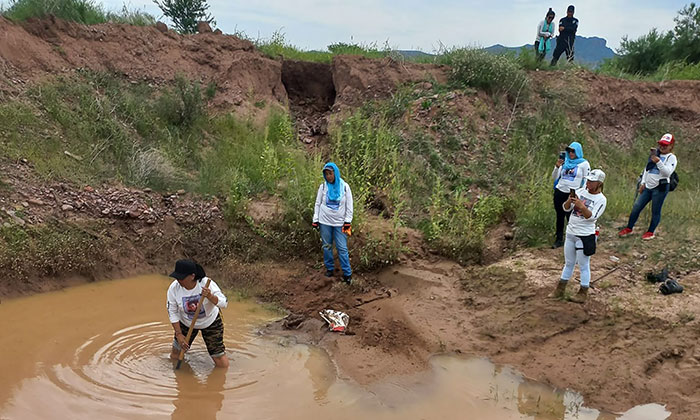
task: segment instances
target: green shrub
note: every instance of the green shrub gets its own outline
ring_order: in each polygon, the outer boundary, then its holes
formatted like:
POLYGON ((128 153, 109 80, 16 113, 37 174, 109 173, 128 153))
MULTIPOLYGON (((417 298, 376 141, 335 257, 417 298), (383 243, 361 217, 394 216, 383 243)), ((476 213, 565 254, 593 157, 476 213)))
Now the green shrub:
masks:
POLYGON ((191 127, 205 112, 205 106, 201 90, 199 83, 189 81, 179 74, 175 79, 175 85, 172 90, 163 94, 159 99, 157 105, 158 112, 162 118, 170 124, 174 126, 185 128, 191 127))
POLYGON ((513 99, 528 90, 529 84, 528 76, 522 69, 515 58, 509 55, 501 55, 493 54, 481 49, 462 48, 447 52, 439 61, 452 67, 450 77, 453 84, 460 87, 472 87, 484 90, 492 94, 506 94, 513 99))
POLYGON ((215 24, 214 18, 208 12, 209 6, 205 0, 154 0, 154 3, 160 8, 164 15, 172 20, 177 31, 184 34, 192 34, 197 32, 199 21, 215 24))

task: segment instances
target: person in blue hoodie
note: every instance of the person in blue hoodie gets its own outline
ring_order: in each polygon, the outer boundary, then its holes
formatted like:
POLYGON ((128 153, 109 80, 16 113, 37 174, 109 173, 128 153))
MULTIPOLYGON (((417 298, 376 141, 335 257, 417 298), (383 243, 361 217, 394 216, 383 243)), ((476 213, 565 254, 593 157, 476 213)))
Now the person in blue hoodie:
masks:
POLYGON ((313 227, 320 230, 325 269, 327 277, 333 277, 335 270, 335 263, 333 253, 333 244, 335 244, 343 275, 343 281, 350 285, 352 278, 352 274, 347 243, 347 238, 351 233, 351 225, 353 217, 353 199, 350 187, 341 177, 340 172, 336 164, 329 162, 323 168, 322 173, 325 181, 319 187, 316 198, 312 223, 313 227))
POLYGON ((589 162, 584 158, 583 151, 581 144, 577 142, 572 142, 565 150, 556 163, 552 173, 552 177, 554 184, 554 192, 553 201, 556 214, 556 234, 555 241, 552 248, 557 248, 564 245, 563 239, 565 220, 569 220, 570 212, 564 211, 562 204, 568 200, 571 190, 576 190, 582 187, 585 182, 585 178, 591 170, 589 162))

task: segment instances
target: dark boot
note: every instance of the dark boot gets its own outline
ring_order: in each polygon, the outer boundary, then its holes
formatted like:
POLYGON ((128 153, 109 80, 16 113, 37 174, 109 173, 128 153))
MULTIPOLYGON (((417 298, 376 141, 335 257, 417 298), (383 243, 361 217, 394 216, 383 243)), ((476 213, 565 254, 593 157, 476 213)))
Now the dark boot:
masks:
POLYGON ((326 270, 325 276, 328 277, 333 277, 334 275, 334 270, 326 270))
POLYGON ((589 288, 587 287, 580 287, 578 291, 575 295, 570 298, 570 301, 577 303, 582 304, 587 300, 587 296, 589 288))
POLYGON ((564 242, 563 239, 556 239, 552 246, 552 249, 555 249, 564 246, 564 242))
POLYGON ((567 284, 566 280, 565 282, 560 280, 557 285, 556 289, 551 293, 547 296, 550 298, 561 299, 565 296, 564 295, 567 284))
POLYGON ((344 282, 349 285, 352 283, 352 279, 351 275, 343 275, 343 282, 344 282))

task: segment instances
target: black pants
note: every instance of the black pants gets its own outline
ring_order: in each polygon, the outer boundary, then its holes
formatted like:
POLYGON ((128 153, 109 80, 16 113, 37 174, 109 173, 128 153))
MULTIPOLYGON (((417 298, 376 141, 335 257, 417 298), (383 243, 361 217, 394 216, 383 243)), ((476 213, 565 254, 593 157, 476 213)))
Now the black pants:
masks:
POLYGON ((536 54, 537 62, 539 62, 543 60, 546 54, 546 52, 540 52, 539 49, 540 41, 535 41, 534 48, 536 54))
POLYGON ((563 241, 564 228, 565 222, 569 219, 571 212, 565 212, 562 206, 568 200, 569 194, 561 191, 555 188, 553 198, 553 202, 556 214, 556 241, 563 241))
POLYGON ((551 63, 552 66, 556 65, 562 53, 566 52, 567 59, 570 63, 574 58, 574 47, 575 37, 568 38, 560 37, 557 40, 557 44, 553 53, 553 57, 551 63))

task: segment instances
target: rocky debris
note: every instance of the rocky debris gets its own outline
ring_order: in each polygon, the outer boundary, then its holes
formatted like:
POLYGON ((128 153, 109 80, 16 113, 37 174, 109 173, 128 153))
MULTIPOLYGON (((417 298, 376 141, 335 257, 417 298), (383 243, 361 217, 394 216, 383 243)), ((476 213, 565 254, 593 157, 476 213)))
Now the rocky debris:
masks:
POLYGON ((209 23, 205 21, 200 21, 198 22, 197 23, 197 32, 200 33, 212 33, 212 31, 211 27, 209 23))
POLYGON ((168 32, 168 28, 166 24, 160 21, 156 23, 155 27, 158 31, 162 33, 166 33, 168 32))
POLYGON ((57 183, 45 185, 25 184, 25 179, 7 179, 12 188, 10 193, 0 196, 0 223, 5 223, 22 225, 42 223, 53 218, 78 217, 105 219, 124 219, 151 225, 161 222, 166 218, 173 218, 177 224, 191 224, 223 220, 218 199, 194 200, 187 198, 185 190, 179 190, 175 193, 162 194, 148 189, 143 190, 118 186, 104 185, 98 188, 92 186, 78 187, 63 183, 57 183))

